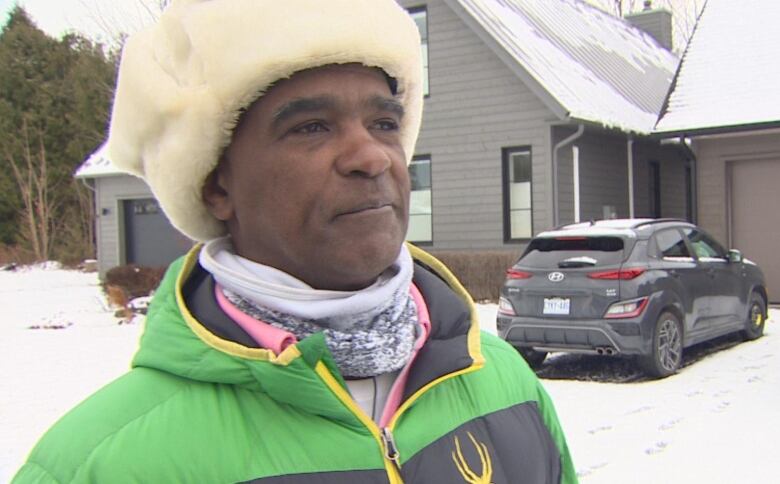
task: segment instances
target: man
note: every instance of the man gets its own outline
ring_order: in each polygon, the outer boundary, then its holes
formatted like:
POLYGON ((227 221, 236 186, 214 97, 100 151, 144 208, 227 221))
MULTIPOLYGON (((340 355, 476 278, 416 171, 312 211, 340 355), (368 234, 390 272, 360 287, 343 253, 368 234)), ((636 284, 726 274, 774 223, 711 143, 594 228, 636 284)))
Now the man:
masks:
POLYGON ((129 39, 123 54, 108 146, 115 163, 146 178, 173 224, 192 238, 206 242, 170 267, 152 303, 132 371, 80 404, 45 435, 16 477, 15 482, 52 482, 483 483, 577 482, 571 460, 550 400, 517 352, 493 336, 480 333, 473 302, 448 270, 431 256, 403 242, 407 227, 410 184, 406 167, 413 153, 422 111, 420 41, 414 23, 393 0, 175 0, 156 26, 129 39))

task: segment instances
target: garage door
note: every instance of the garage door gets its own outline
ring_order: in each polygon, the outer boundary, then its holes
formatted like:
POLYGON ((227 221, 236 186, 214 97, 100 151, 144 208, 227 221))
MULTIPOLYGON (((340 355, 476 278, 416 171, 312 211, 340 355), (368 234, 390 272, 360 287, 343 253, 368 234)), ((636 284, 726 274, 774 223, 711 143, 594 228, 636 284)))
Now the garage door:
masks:
POLYGON ((154 267, 165 266, 184 253, 192 246, 192 242, 174 229, 165 216, 155 199, 135 199, 123 201, 125 229, 125 262, 154 267))
POLYGON ((731 164, 731 224, 732 246, 742 251, 745 256, 758 263, 766 276, 770 301, 780 303, 780 228, 780 191, 777 186, 780 179, 780 154, 776 158, 764 160, 735 162, 731 164))

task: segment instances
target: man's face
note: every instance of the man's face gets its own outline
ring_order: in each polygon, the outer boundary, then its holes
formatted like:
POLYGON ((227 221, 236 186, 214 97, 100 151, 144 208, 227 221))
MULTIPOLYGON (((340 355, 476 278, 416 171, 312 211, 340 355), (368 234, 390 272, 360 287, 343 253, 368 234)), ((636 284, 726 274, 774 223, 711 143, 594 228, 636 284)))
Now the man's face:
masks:
POLYGON ((410 184, 399 129, 404 110, 393 97, 385 77, 379 70, 353 64, 323 67, 300 72, 274 86, 247 110, 235 131, 220 166, 204 185, 204 198, 215 216, 225 221, 239 255, 284 271, 319 289, 353 290, 370 285, 397 257, 407 229, 410 184))

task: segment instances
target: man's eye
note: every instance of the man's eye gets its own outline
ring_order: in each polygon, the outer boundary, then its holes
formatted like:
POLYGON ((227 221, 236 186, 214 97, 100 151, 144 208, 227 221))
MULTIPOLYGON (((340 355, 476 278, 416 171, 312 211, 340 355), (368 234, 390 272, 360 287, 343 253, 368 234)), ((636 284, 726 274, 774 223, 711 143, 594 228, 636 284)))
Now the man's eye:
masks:
POLYGON ((293 128, 292 132, 297 133, 304 134, 308 134, 327 131, 327 129, 323 123, 318 121, 313 121, 298 126, 293 128))
POLYGON ((399 124, 395 120, 389 119, 383 119, 375 122, 374 124, 376 128, 381 130, 388 131, 393 131, 399 129, 399 124))

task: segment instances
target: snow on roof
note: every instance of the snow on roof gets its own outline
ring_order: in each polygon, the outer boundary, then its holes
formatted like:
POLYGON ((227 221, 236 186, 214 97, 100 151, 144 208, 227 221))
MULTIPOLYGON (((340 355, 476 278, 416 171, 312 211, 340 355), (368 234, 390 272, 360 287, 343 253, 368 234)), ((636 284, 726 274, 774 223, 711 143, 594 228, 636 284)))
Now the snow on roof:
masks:
POLYGON ((780 27, 780 2, 761 0, 708 0, 685 54, 666 110, 656 127, 656 132, 688 132, 702 129, 754 124, 780 121, 780 27))
POLYGON ((592 122, 633 132, 649 133, 657 121, 678 62, 677 57, 659 45, 652 37, 627 23, 579 0, 447 0, 457 10, 459 6, 503 49, 527 72, 531 80, 547 92, 573 119, 592 122))
POLYGON ((107 149, 104 143, 80 165, 74 173, 74 177, 79 178, 93 178, 98 177, 124 174, 125 173, 115 167, 106 154, 107 149))

